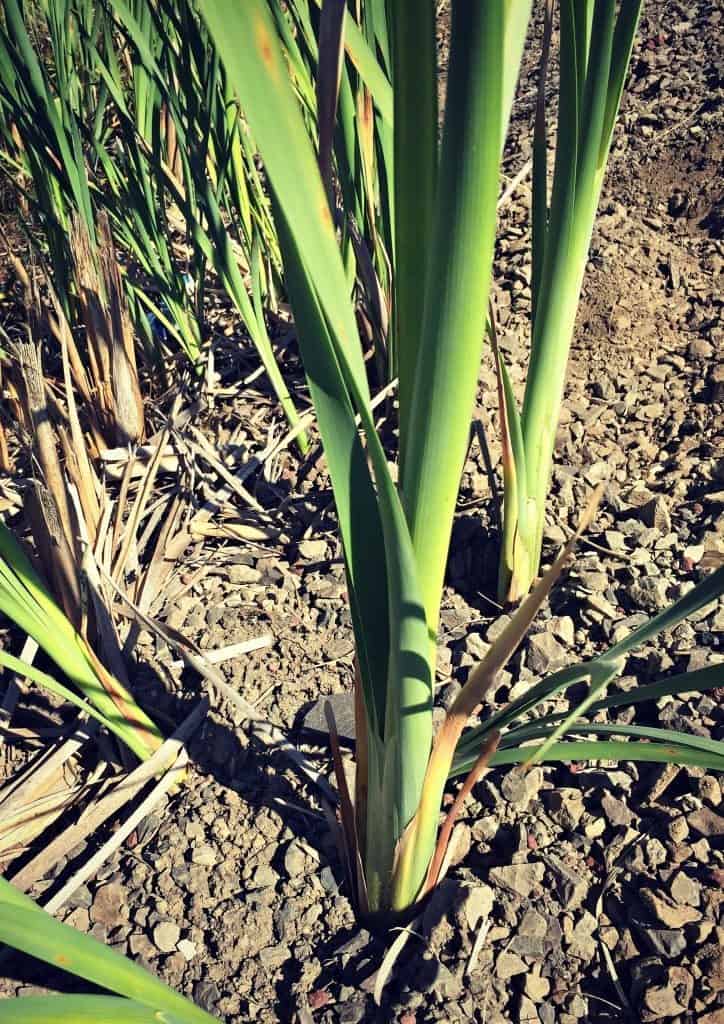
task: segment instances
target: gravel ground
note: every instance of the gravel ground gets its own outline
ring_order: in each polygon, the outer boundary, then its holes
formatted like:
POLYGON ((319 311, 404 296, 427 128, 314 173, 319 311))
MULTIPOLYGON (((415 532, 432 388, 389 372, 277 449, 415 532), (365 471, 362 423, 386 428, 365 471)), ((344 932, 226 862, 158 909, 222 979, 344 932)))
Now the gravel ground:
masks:
MULTIPOLYGON (((386 944, 357 927, 343 886, 340 865, 314 792, 293 770, 283 753, 251 733, 231 707, 215 708, 192 743, 193 776, 69 904, 65 920, 140 961, 227 1022, 483 1021, 487 1024, 628 1021, 724 1024, 724 867, 720 781, 702 770, 631 764, 543 766, 526 774, 495 769, 476 787, 463 815, 455 864, 404 948, 376 1009, 372 992, 386 944)), ((597 652, 694 585, 709 552, 724 552, 724 359, 721 321, 721 12, 708 3, 652 3, 642 25, 591 250, 558 441, 547 532, 547 554, 564 538, 589 487, 606 481, 604 506, 575 563, 492 696, 501 705, 543 673, 597 652)), ((208 650, 271 631, 274 644, 224 666, 228 683, 307 749, 328 776, 326 749, 300 730, 301 717, 318 695, 350 691, 353 640, 328 484, 320 457, 300 466, 290 451, 257 484, 257 496, 278 507, 279 536, 268 542, 207 544, 189 553, 185 581, 203 564, 205 571, 187 593, 167 595, 166 620, 208 650)), ((481 453, 474 443, 465 468, 441 621, 438 702, 449 701, 501 626, 492 602, 497 556, 490 492, 481 453)), ((523 185, 502 217, 495 271, 503 348, 517 387, 524 379, 529 278, 526 232, 528 193, 523 185)), ((679 671, 723 661, 724 604, 704 610, 632 657, 616 687, 622 690, 679 671)), ((722 738, 721 691, 610 712, 609 720, 663 725, 722 738)), ((139 651, 156 668, 139 679, 141 695, 171 716, 200 689, 197 678, 166 665, 148 636, 139 651)), ((488 353, 481 371, 478 415, 487 429, 494 464, 499 464, 493 370, 488 353)), ((524 162, 533 80, 528 73, 521 82, 522 112, 512 126, 510 175, 524 162)), ((34 991, 51 980, 27 965, 6 961, 2 993, 34 991)), ((249 446, 265 442, 264 416, 249 416, 249 446)), ((37 888, 48 892, 85 849, 37 888)), ((248 412, 241 401, 225 411, 240 422, 248 412)))

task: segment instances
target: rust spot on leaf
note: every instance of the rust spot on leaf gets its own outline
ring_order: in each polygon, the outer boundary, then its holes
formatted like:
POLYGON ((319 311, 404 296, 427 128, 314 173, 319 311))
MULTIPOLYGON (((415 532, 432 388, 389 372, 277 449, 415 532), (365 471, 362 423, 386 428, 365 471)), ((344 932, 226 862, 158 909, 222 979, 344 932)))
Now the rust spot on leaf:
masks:
POLYGON ((325 229, 332 229, 333 225, 332 217, 330 209, 326 199, 321 205, 320 210, 325 229))
POLYGON ((259 53, 263 62, 271 73, 275 72, 275 67, 273 57, 272 41, 267 26, 262 18, 258 18, 255 25, 255 37, 259 53))
POLYGON ((55 958, 55 963, 60 966, 66 966, 70 964, 70 958, 63 954, 57 954, 55 958))

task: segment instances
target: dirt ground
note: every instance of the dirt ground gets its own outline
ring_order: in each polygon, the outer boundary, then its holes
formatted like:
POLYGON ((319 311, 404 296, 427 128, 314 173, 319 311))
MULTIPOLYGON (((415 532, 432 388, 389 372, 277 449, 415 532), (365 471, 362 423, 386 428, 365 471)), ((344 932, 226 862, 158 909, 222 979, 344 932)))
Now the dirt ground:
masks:
MULTIPOLYGON (((720 780, 696 768, 668 769, 642 764, 543 766, 526 775, 495 769, 476 787, 463 815, 456 863, 407 942, 376 1007, 372 991, 387 944, 356 925, 316 789, 283 751, 222 700, 192 740, 190 781, 153 812, 60 915, 137 960, 227 1022, 450 1022, 567 1024, 621 1021, 724 1024, 724 862, 720 780)), ((591 484, 606 481, 605 505, 578 558, 492 697, 500 705, 546 671, 591 655, 690 588, 709 552, 724 551, 724 357, 722 321, 722 12, 715 4, 666 2, 646 4, 590 251, 555 458, 546 552, 556 550, 591 484)), ((171 588, 160 617, 208 650, 272 633, 272 644, 222 665, 226 681, 331 777, 326 747, 301 727, 305 712, 320 695, 350 692, 353 643, 331 495, 320 450, 302 462, 288 447, 248 484, 269 511, 273 539, 240 542, 208 540, 188 550, 179 576, 191 589, 171 588)), ((476 442, 465 465, 441 620, 438 696, 441 705, 450 700, 501 624, 494 602, 497 544, 489 482, 476 442)), ((529 183, 522 184, 500 218, 495 277, 502 341, 516 387, 524 381, 530 296, 527 230, 529 183)), ((629 659, 618 689, 723 660, 724 605, 708 608, 629 659)), ((141 700, 176 721, 205 691, 204 683, 144 634, 136 683, 141 700)), ((610 717, 724 737, 720 691, 610 712, 610 717)), ((262 450, 277 412, 269 396, 246 393, 219 401, 212 439, 222 449, 239 423, 247 453, 262 450)), ((535 75, 531 65, 524 71, 505 164, 510 178, 528 157, 535 75)), ((67 980, 12 956, 1 965, 0 995, 67 987, 67 980)), ((494 464, 499 462, 493 367, 486 352, 476 413, 486 429, 494 464)), ((77 849, 34 892, 48 895, 93 847, 77 849)))

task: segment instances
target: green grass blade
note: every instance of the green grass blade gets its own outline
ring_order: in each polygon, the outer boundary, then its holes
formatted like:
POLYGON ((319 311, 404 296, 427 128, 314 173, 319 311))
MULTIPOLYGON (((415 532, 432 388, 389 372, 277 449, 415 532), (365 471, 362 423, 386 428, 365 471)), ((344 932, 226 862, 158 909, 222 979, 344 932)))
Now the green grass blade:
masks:
MULTIPOLYGON (((589 707, 588 714, 594 716, 601 711, 618 707, 629 707, 638 704, 657 700, 664 696, 702 692, 724 685, 724 665, 717 664, 698 670, 680 674, 652 683, 638 686, 633 689, 612 694, 596 702, 589 707)), ((554 723, 567 716, 565 712, 546 716, 535 720, 535 725, 554 723)))
POLYGON ((700 672, 682 674, 623 695, 613 695, 596 702, 597 694, 623 670, 626 656, 637 647, 647 642, 666 629, 670 629, 724 593, 724 566, 711 574, 671 606, 663 611, 596 658, 560 670, 530 688, 527 692, 493 715, 482 725, 466 734, 459 745, 456 756, 465 756, 466 762, 479 747, 483 737, 493 729, 506 730, 539 704, 577 683, 590 682, 589 694, 573 711, 550 717, 555 723, 551 744, 584 712, 631 704, 669 693, 676 693, 719 685, 724 679, 724 668, 718 664, 700 672))
POLYGON ((0 877, 0 941, 18 950, 143 1005, 159 1011, 167 1011, 188 1024, 208 1024, 213 1018, 138 965, 114 952, 93 938, 57 921, 0 877))
MULTIPOLYGON (((590 761, 631 761, 696 766, 720 771, 724 770, 724 755, 717 755, 701 751, 682 742, 680 736, 676 742, 587 741, 583 740, 557 742, 548 749, 543 759, 548 762, 568 763, 590 761)), ((537 747, 530 746, 524 747, 499 749, 490 761, 491 767, 518 764, 542 758, 537 747)), ((454 774, 459 775, 467 773, 475 762, 474 758, 468 761, 455 761, 454 774)))
MULTIPOLYGON (((352 17, 347 17, 345 29, 345 51, 371 94, 375 104, 381 115, 390 125, 393 121, 393 91, 388 79, 359 27, 352 17)), ((315 0, 316 5, 321 7, 323 0, 315 0)))
MULTIPOLYGON (((146 759, 163 740, 160 731, 120 683, 97 660, 88 646, 53 599, 22 549, 6 526, 0 522, 0 609, 39 645, 95 707, 114 731, 122 737, 131 750, 141 759, 146 759)), ((31 677, 36 670, 18 661, 14 669, 31 677)), ((42 683, 51 690, 53 680, 48 676, 42 683)), ((2 654, 6 663, 15 662, 9 654, 2 654)))
POLYGON ((533 322, 531 352, 522 417, 528 469, 528 492, 531 508, 527 546, 531 552, 530 578, 534 578, 540 558, 547 490, 568 357, 595 214, 597 208, 615 116, 617 112, 641 3, 620 4, 617 19, 615 0, 561 0, 559 117, 555 167, 549 223, 543 232, 544 200, 542 137, 537 141, 538 155, 534 186, 535 191, 533 273, 533 322))
MULTIPOLYGON (((635 739, 643 739, 686 746, 719 759, 724 759, 724 742, 679 731, 663 729, 659 727, 628 725, 621 723, 598 723, 581 721, 570 724, 565 731, 566 736, 581 735, 628 736, 635 739)), ((542 725, 538 727, 532 726, 525 729, 509 733, 501 742, 501 747, 518 746, 523 742, 544 737, 550 737, 553 733, 550 727, 542 725)), ((545 751, 542 746, 537 757, 545 758, 545 751)))
POLYGON ((432 252, 432 237, 437 181, 438 155, 437 128, 437 75, 435 21, 435 5, 433 0, 397 0, 391 7, 395 117, 393 158, 395 202, 394 301, 394 326, 390 375, 398 377, 400 448, 400 463, 404 466, 416 368, 423 324, 423 308, 419 283, 426 281, 428 261, 432 252))
POLYGON ((427 627, 417 586, 414 560, 405 518, 373 422, 356 387, 354 377, 328 329, 301 260, 284 225, 280 224, 280 236, 303 356, 312 389, 333 483, 345 550, 350 593, 371 737, 370 751, 377 752, 382 763, 371 766, 376 785, 370 785, 370 808, 375 828, 368 830, 369 843, 366 860, 369 897, 373 907, 383 900, 389 881, 395 841, 416 809, 432 736, 432 690, 427 627), (352 402, 359 408, 377 483, 378 505, 353 417, 352 402), (380 822, 387 840, 380 843, 380 822))
POLYGON ((401 486, 416 555, 431 638, 436 634, 441 590, 460 475, 467 447, 488 303, 498 191, 503 70, 504 3, 499 0, 484 4, 456 4, 453 8, 452 36, 447 103, 440 164, 437 207, 432 247, 425 286, 423 332, 419 347, 401 486))
POLYGON ((609 649, 606 657, 614 659, 622 657, 638 646, 650 640, 665 630, 673 628, 686 618, 724 594, 724 565, 706 577, 668 608, 658 614, 634 630, 627 636, 609 649))
POLYGON ((544 262, 548 220, 548 160, 547 151, 548 139, 546 109, 546 88, 551 38, 553 27, 553 0, 545 0, 543 38, 538 72, 539 76, 533 139, 531 233, 532 264, 531 277, 532 322, 535 322, 538 295, 544 262))
POLYGON ((512 107, 518 81, 520 66, 533 4, 531 0, 506 0, 504 42, 501 138, 501 155, 507 134, 512 107))
POLYGON ((157 1011, 134 1001, 115 996, 68 995, 22 997, 2 1000, 2 1024, 184 1024, 189 1018, 165 1012, 161 1019, 157 1011))
POLYGON ((387 669, 389 654, 389 616, 386 577, 382 569, 384 558, 381 521, 373 486, 350 399, 328 326, 305 268, 282 214, 278 210, 277 221, 288 287, 294 312, 300 348, 313 399, 334 490, 336 508, 344 547, 351 608, 370 730, 381 738, 384 731, 387 669))
POLYGON ((31 664, 0 650, 0 666, 14 672, 21 678, 27 678, 49 692, 59 696, 99 722, 115 735, 135 753, 144 758, 148 757, 148 751, 144 746, 140 746, 134 730, 130 728, 112 703, 105 699, 106 695, 99 683, 84 684, 84 692, 90 695, 87 701, 49 675, 31 664), (98 709, 98 705, 104 706, 108 713, 104 713, 98 709))
POLYGON ((642 7, 642 0, 626 0, 621 4, 615 30, 605 115, 601 138, 601 145, 598 162, 600 168, 605 165, 614 127, 620 104, 642 7))
POLYGON ((287 71, 268 9, 260 0, 249 0, 240 6, 232 0, 209 0, 203 7, 203 14, 240 99, 241 105, 263 158, 268 175, 297 247, 304 254, 305 264, 318 292, 320 304, 335 336, 339 338, 361 393, 368 403, 369 394, 363 360, 344 271, 336 240, 331 214, 311 143, 300 111, 292 92, 287 71))
POLYGON ((521 419, 509 375, 497 342, 495 326, 492 319, 489 326, 498 379, 498 405, 501 424, 502 456, 504 487, 504 515, 502 547, 499 569, 499 589, 502 598, 509 597, 513 600, 523 596, 525 584, 529 577, 529 565, 530 555, 526 546, 528 535, 527 525, 528 508, 526 456, 523 440, 521 419))
MULTIPOLYGON (((234 82, 297 256, 298 278, 305 286, 304 306, 307 311, 318 302, 319 314, 309 320, 327 325, 315 340, 317 346, 331 349, 324 356, 327 367, 336 364, 343 386, 336 380, 332 400, 349 402, 361 418, 374 471, 385 558, 371 565, 369 550, 346 558, 351 572, 376 572, 378 580, 384 566, 390 625, 390 656, 384 736, 396 729, 405 748, 414 741, 419 752, 428 749, 431 736, 431 673, 427 628, 416 589, 414 565, 407 526, 370 411, 368 386, 358 335, 324 189, 308 135, 295 100, 266 8, 255 0, 240 7, 223 0, 205 5, 204 14, 234 82), (419 650, 420 636, 425 637, 425 646, 419 650)), ((389 813, 397 826, 414 810, 412 794, 425 764, 399 778, 399 763, 411 764, 393 757, 386 775, 397 772, 397 783, 383 786, 383 798, 389 797, 389 813)), ((382 852, 384 861, 390 861, 390 847, 382 852)), ((380 888, 387 882, 380 870, 380 888)), ((341 469, 349 474, 349 464, 341 469)))

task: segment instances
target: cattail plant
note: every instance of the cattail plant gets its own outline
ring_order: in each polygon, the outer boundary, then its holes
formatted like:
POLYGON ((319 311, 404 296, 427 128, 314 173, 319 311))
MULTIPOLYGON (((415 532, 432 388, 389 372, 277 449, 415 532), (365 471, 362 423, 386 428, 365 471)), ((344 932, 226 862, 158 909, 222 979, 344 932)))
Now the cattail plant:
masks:
POLYGON ((517 408, 499 351, 495 355, 501 377, 501 416, 504 422, 504 528, 499 577, 500 599, 516 601, 528 591, 538 571, 545 521, 546 499, 569 352, 595 216, 641 8, 641 0, 625 0, 618 8, 614 0, 561 0, 560 11, 558 118, 552 191, 548 199, 548 114, 544 91, 555 0, 546 0, 544 33, 533 145, 531 350, 522 409, 517 408))
MULTIPOLYGON (((202 11, 261 155, 271 191, 285 277, 335 495, 356 644, 356 780, 351 796, 336 754, 348 873, 358 912, 375 920, 405 913, 434 887, 441 874, 452 823, 463 799, 492 758, 501 763, 566 757, 584 743, 587 757, 607 757, 608 742, 574 738, 601 732, 579 717, 594 707, 634 643, 641 642, 723 592, 724 570, 716 572, 669 611, 600 659, 538 683, 524 701, 488 727, 464 732, 469 720, 522 640, 529 625, 573 551, 575 535, 525 599, 480 666, 476 666, 434 735, 432 710, 439 608, 456 497, 465 456, 488 307, 501 154, 531 5, 529 0, 493 0, 484 4, 453 1, 448 86, 442 140, 438 147, 433 2, 398 0, 392 21, 391 72, 394 99, 393 282, 396 305, 392 326, 399 378, 399 480, 394 478, 372 414, 366 364, 329 196, 277 35, 278 27, 264 0, 206 0, 202 11), (588 683, 588 696, 567 714, 521 724, 520 718, 574 681, 588 683), (446 822, 440 827, 441 799, 449 776, 468 773, 446 822)), ((626 756, 722 765, 724 743, 704 743, 650 729, 639 743, 619 743, 626 756)), ((579 24, 591 55, 608 47, 614 3, 597 0, 590 21, 579 24)), ((610 70, 597 58, 591 61, 584 96, 597 91, 599 72, 608 84, 610 70)), ((715 685, 711 675, 678 677, 677 688, 715 685)), ((581 518, 580 530, 594 513, 595 499, 581 518)))

